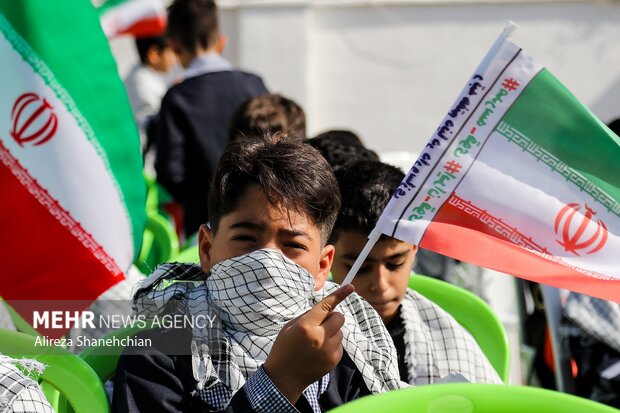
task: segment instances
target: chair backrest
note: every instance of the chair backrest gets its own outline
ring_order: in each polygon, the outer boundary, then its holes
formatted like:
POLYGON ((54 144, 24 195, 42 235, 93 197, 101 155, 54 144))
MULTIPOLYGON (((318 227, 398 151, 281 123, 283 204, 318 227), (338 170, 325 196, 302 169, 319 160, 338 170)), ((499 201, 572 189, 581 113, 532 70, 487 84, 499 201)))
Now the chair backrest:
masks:
POLYGON ((147 211, 147 217, 141 250, 136 264, 140 271, 146 274, 150 274, 157 265, 168 261, 178 252, 179 244, 178 237, 172 225, 164 216, 154 211, 147 211))
POLYGON ((451 315, 465 328, 470 332, 504 383, 508 383, 510 367, 510 351, 506 332, 500 320, 487 303, 472 293, 464 289, 437 279, 415 274, 410 277, 409 287, 423 295, 435 303, 451 315))
POLYGON ((161 212, 161 207, 162 205, 172 201, 172 198, 166 190, 159 184, 157 182, 155 177, 144 173, 144 177, 147 190, 146 206, 146 210, 149 211, 161 212))
POLYGON ((77 356, 62 348, 37 344, 37 338, 23 333, 5 330, 0 330, 0 353, 15 358, 30 358, 35 359, 47 366, 44 371, 38 378, 44 393, 54 408, 60 413, 68 412, 72 409, 76 413, 107 413, 111 411, 109 400, 102 383, 92 369, 82 360, 77 356), (69 403, 70 407, 59 401, 65 400, 69 403), (63 397, 58 397, 58 393, 63 397))
POLYGON ((365 397, 334 409, 329 413, 347 413, 384 412, 399 413, 403 412, 436 413, 524 413, 618 413, 617 409, 586 399, 571 395, 541 388, 495 384, 451 383, 413 387, 365 397))

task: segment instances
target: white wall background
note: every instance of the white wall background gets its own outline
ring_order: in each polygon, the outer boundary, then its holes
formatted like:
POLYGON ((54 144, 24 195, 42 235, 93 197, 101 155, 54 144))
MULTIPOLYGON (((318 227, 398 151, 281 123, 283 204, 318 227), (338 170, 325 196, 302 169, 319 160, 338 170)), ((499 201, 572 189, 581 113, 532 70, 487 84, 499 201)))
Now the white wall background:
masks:
MULTIPOLYGON (((309 136, 330 128, 348 128, 357 131, 369 146, 381 152, 399 150, 417 151, 422 148, 483 56, 509 20, 520 24, 512 39, 540 61, 587 106, 605 122, 620 116, 620 1, 614 1, 443 1, 405 0, 385 2, 350 0, 337 1, 315 0, 220 0, 222 31, 230 38, 226 55, 234 64, 263 76, 269 88, 297 100, 307 111, 309 136)), ((136 60, 129 38, 113 41, 114 49, 122 76, 136 60)))

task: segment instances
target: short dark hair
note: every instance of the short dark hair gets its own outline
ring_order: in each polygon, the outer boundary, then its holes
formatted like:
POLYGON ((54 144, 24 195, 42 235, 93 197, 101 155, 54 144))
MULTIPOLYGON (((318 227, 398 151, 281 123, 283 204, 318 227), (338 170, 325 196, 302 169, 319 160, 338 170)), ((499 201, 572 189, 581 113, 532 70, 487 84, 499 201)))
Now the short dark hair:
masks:
POLYGON ((151 37, 138 37, 135 39, 135 43, 138 53, 140 60, 143 64, 147 64, 147 58, 148 52, 151 47, 156 47, 160 52, 169 47, 164 36, 153 36, 151 37))
POLYGON ((179 42, 186 49, 193 52, 199 47, 207 49, 214 44, 219 33, 219 23, 217 13, 217 7, 215 1, 211 0, 174 0, 168 9, 167 36, 179 42))
POLYGON ((322 133, 306 142, 312 146, 318 149, 332 167, 335 172, 348 163, 359 160, 368 160, 379 161, 379 156, 373 151, 365 146, 357 135, 351 131, 347 130, 331 130, 322 133))
POLYGON ((258 185, 268 201, 273 205, 280 205, 285 208, 307 216, 310 221, 318 227, 321 233, 321 243, 325 244, 330 234, 340 207, 340 196, 336 179, 328 164, 318 151, 306 144, 296 139, 278 133, 261 137, 251 137, 243 141, 231 143, 221 157, 212 181, 208 201, 210 224, 213 234, 217 232, 221 218, 237 208, 239 200, 251 185, 258 185))
POLYGON ((335 173, 341 192, 341 207, 329 241, 334 244, 342 231, 355 231, 367 234, 372 231, 388 202, 405 175, 399 168, 381 162, 363 160, 350 163, 335 173))
POLYGON ((306 136, 306 120, 304 110, 294 101, 279 94, 263 94, 249 99, 240 105, 234 114, 232 119, 230 131, 230 141, 232 142, 252 136, 262 136, 266 134, 271 134, 279 132, 300 140, 305 140, 306 136))

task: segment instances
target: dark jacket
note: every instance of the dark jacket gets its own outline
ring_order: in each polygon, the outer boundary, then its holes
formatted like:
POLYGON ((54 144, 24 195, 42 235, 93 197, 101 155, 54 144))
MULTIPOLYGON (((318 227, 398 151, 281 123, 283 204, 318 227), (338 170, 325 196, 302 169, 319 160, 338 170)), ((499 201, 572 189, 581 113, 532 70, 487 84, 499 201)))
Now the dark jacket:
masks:
POLYGON ((187 236, 197 231, 199 226, 208 221, 207 204, 207 197, 210 181, 220 157, 229 142, 229 129, 232 115, 240 104, 252 97, 268 93, 263 81, 258 76, 240 71, 228 71, 212 72, 189 78, 171 88, 164 96, 159 114, 155 124, 149 127, 149 133, 153 134, 157 154, 155 165, 158 180, 182 206, 184 210, 184 229, 187 236))
MULTIPOLYGON (((113 409, 114 413, 132 413, 139 412, 160 413, 187 412, 198 413, 215 411, 196 394, 196 382, 193 377, 190 349, 192 335, 190 330, 182 330, 166 331, 158 329, 139 333, 136 338, 151 339, 152 347, 127 347, 120 358, 114 382, 113 409), (185 354, 179 355, 179 349, 186 349, 185 354)), ((322 410, 326 411, 347 402, 369 394, 361 374, 346 353, 335 369, 330 372, 330 381, 326 391, 318 398, 322 410)), ((234 396, 226 412, 253 412, 244 388, 243 387, 234 396)), ((310 406, 302 394, 295 406, 300 412, 313 412, 310 406)))

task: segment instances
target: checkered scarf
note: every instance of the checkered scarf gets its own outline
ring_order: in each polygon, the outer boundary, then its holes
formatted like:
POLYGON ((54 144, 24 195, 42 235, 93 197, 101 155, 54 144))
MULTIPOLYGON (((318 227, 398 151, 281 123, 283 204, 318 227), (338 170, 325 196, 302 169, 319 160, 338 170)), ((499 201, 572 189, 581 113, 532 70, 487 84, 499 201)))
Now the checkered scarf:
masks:
MULTIPOLYGON (((233 395, 266 359, 281 328, 289 321, 302 314, 339 287, 329 281, 320 291, 314 291, 314 279, 306 270, 276 251, 264 249, 217 263, 206 276, 196 265, 166 264, 158 267, 139 289, 134 299, 135 310, 148 316, 161 314, 172 300, 185 300, 187 307, 176 309, 194 316, 216 312, 221 320, 221 329, 194 329, 192 343, 193 372, 201 398, 215 407, 223 408, 233 395), (225 392, 229 397, 220 397, 225 392)), ((403 387, 404 383, 400 382, 393 343, 380 318, 368 303, 355 294, 351 294, 336 309, 345 316, 343 347, 361 373, 368 388, 373 394, 403 387)))
POLYGON ((31 412, 50 413, 54 413, 54 411, 45 398, 40 389, 36 381, 45 368, 44 364, 32 359, 15 359, 0 354, 0 413, 26 413, 31 412))
POLYGON ((431 384, 438 380, 447 376, 451 373, 461 373, 468 381, 476 383, 502 383, 497 373, 481 350, 473 337, 449 314, 422 295, 415 291, 408 289, 404 299, 401 304, 400 312, 405 328, 405 358, 408 368, 408 375, 409 383, 415 385, 431 384))
POLYGON ((620 304, 615 302, 604 300, 573 292, 571 292, 568 297, 564 312, 565 316, 577 326, 590 335, 615 350, 620 352, 620 304))

